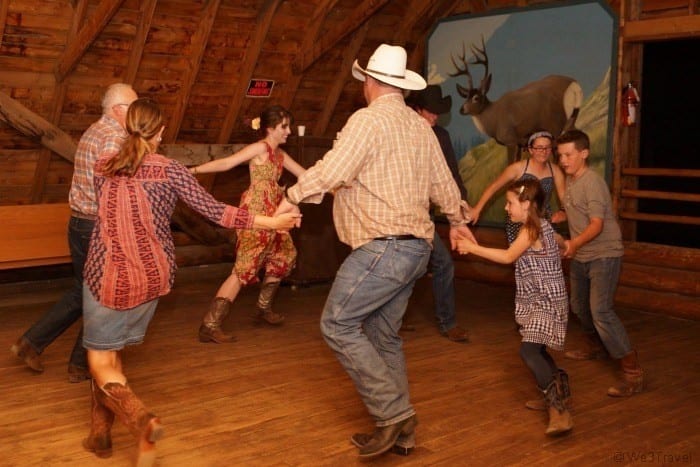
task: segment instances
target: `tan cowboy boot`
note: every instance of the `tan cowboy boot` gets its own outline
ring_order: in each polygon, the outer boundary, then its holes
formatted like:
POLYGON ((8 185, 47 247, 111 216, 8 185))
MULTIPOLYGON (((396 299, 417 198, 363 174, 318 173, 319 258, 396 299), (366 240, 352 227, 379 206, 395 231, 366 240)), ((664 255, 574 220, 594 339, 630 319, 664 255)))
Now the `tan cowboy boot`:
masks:
POLYGON ((624 356, 620 361, 623 374, 622 380, 616 385, 608 389, 608 395, 614 397, 628 397, 636 393, 642 392, 643 386, 643 371, 638 362, 637 352, 633 350, 624 356))
POLYGON ((557 436, 569 432, 573 427, 573 421, 570 413, 564 404, 562 397, 554 380, 543 392, 546 401, 548 406, 549 420, 545 434, 549 436, 557 436))
POLYGON ((148 467, 153 465, 156 457, 155 442, 163 436, 163 428, 158 418, 148 411, 140 399, 136 396, 128 385, 114 382, 109 382, 104 385, 102 389, 104 396, 101 400, 106 407, 111 410, 138 440, 138 449, 135 463, 137 467, 148 467))
POLYGON ((212 302, 206 314, 204 315, 202 323, 199 329, 199 341, 205 343, 209 342, 220 343, 229 343, 235 341, 234 336, 224 333, 221 327, 222 323, 229 313, 230 309, 231 301, 223 297, 216 297, 212 302))
POLYGON ((285 318, 282 314, 276 313, 272 311, 272 303, 281 283, 280 281, 275 281, 273 282, 265 282, 262 284, 257 303, 258 313, 258 318, 262 319, 268 323, 274 325, 281 324, 285 318))
POLYGON ((110 457, 112 453, 111 428, 114 420, 114 413, 102 404, 102 400, 104 397, 104 393, 98 389, 94 380, 91 380, 91 428, 88 437, 84 439, 82 443, 84 448, 89 451, 95 453, 96 457, 105 458, 110 457))

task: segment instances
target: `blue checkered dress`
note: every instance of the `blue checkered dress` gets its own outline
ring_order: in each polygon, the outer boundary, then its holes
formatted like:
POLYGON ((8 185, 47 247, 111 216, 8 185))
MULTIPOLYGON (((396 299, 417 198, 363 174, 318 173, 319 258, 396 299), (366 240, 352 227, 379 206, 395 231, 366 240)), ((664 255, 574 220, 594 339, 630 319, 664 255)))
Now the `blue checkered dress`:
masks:
POLYGON ((515 305, 515 318, 520 327, 523 342, 543 344, 555 350, 563 350, 568 316, 568 303, 566 287, 562 269, 559 250, 554 238, 554 232, 549 222, 542 218, 542 250, 535 250, 530 246, 515 263, 516 292, 515 305))

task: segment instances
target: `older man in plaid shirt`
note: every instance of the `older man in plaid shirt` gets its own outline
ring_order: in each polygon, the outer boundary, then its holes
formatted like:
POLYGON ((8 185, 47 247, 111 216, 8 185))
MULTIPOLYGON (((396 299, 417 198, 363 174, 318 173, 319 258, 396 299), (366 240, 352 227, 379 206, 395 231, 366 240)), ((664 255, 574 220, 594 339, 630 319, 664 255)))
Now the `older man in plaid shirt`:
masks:
POLYGON ((450 237, 453 241, 462 236, 473 237, 466 225, 468 218, 466 203, 461 202, 459 190, 448 168, 437 140, 429 124, 404 103, 402 89, 424 89, 427 83, 417 74, 406 69, 406 51, 401 47, 383 44, 375 51, 364 70, 355 62, 352 69, 354 77, 364 82, 363 89, 368 106, 355 112, 349 119, 331 150, 288 189, 278 212, 292 211, 299 202, 319 203, 325 193, 334 192, 334 222, 340 239, 354 249, 340 267, 326 302, 321 320, 322 334, 352 379, 376 426, 373 434, 357 433, 350 439, 359 449, 360 458, 370 458, 388 451, 396 444, 407 452, 414 447, 415 410, 410 403, 405 361, 398 333, 415 281, 426 272, 434 230, 429 211, 431 201, 438 205, 451 223, 450 237))
MULTIPOLYGON (((105 152, 118 152, 126 136, 125 121, 128 106, 139 97, 130 85, 122 83, 116 83, 109 86, 102 100, 102 117, 90 126, 81 137, 75 156, 73 177, 69 197, 71 212, 68 228, 68 239, 75 281, 71 289, 19 338, 10 351, 23 361, 34 372, 42 372, 44 368, 39 356, 51 343, 82 316, 82 298, 83 268, 87 254, 90 238, 95 222, 97 210, 97 203, 93 181, 93 169, 99 155, 105 152)), ((82 346, 82 328, 69 358, 68 377, 70 382, 80 382, 89 378, 86 351, 82 346)))

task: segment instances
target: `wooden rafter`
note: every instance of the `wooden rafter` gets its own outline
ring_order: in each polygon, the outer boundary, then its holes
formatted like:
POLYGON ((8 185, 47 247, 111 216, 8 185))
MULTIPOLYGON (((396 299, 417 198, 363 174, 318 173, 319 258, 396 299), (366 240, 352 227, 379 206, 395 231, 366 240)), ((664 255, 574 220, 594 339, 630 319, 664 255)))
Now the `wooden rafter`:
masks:
MULTIPOLYGON (((460 3, 452 0, 439 0, 431 4, 430 8, 421 19, 422 30, 417 33, 417 37, 426 37, 429 30, 440 19, 451 15, 460 3)), ((426 41, 422 40, 417 42, 413 50, 409 51, 408 65, 411 70, 420 70, 424 61, 426 41)))
POLYGON ((351 66, 361 47, 367 34, 370 22, 368 21, 357 31, 344 51, 342 63, 340 70, 328 94, 324 105, 323 110, 317 119, 314 129, 314 135, 320 135, 325 134, 333 112, 340 97, 346 81, 350 75, 351 66))
MULTIPOLYGON (((32 204, 40 203, 42 200, 51 158, 51 151, 47 148, 42 148, 39 155, 35 169, 30 195, 32 204)), ((58 83, 55 89, 53 105, 52 106, 51 123, 55 125, 59 123, 62 110, 65 99, 67 86, 63 83, 58 83)))
POLYGON ((400 27, 394 32, 393 39, 393 44, 398 45, 405 46, 406 41, 412 36, 412 31, 417 21, 425 16, 431 7, 431 3, 424 0, 411 0, 406 8, 406 12, 400 23, 400 27))
POLYGON ((120 7, 124 0, 102 0, 90 17, 86 19, 85 23, 72 41, 68 43, 61 58, 59 59, 54 71, 58 83, 62 82, 65 78, 75 67, 86 51, 120 7))
MULTIPOLYGON (((49 170, 51 157, 51 151, 45 147, 40 151, 35 170, 30 195, 33 204, 40 203, 43 197, 47 175, 49 170)), ((67 86, 65 81, 55 83, 50 122, 55 125, 59 124, 67 90, 67 86)), ((74 40, 84 19, 87 8, 88 0, 81 0, 77 3, 66 41, 69 43, 74 40)))
POLYGON ((4 27, 7 22, 7 14, 9 6, 9 0, 0 0, 0 25, 4 26, 0 30, 0 45, 3 41, 4 31, 4 27))
POLYGON ((262 48, 263 44, 276 10, 281 2, 281 0, 266 0, 262 6, 256 22, 257 26, 255 32, 250 38, 243 63, 238 74, 238 86, 236 86, 225 118, 217 140, 218 144, 223 144, 227 143, 233 130, 234 125, 238 118, 241 106, 246 90, 246 85, 251 79, 262 48))
POLYGON ((321 38, 314 43, 313 47, 299 57, 295 61, 292 66, 293 73, 300 74, 304 72, 324 54, 335 46, 348 35, 359 28, 381 8, 389 2, 389 0, 364 0, 361 4, 356 7, 350 15, 339 25, 331 30, 321 38))
POLYGON ((47 120, 28 109, 20 103, 3 92, 0 92, 0 121, 3 121, 14 128, 22 134, 30 138, 39 140, 44 145, 71 162, 74 160, 74 155, 77 145, 70 136, 47 120))
POLYGON ((217 13, 220 4, 220 0, 211 0, 205 4, 197 29, 192 37, 192 46, 193 53, 189 55, 188 62, 187 71, 182 78, 182 84, 181 89, 167 127, 165 137, 166 141, 174 141, 179 132, 195 81, 206 47, 217 13))
MULTIPOLYGON (((339 0, 324 0, 318 7, 315 12, 306 29, 306 34, 299 51, 296 58, 303 56, 306 51, 311 49, 316 41, 326 18, 328 14, 339 0)), ((280 100, 280 104, 287 109, 291 108, 293 101, 302 78, 302 74, 293 73, 289 73, 285 93, 280 100)))
POLYGON ((141 4, 140 10, 141 16, 134 39, 132 42, 132 48, 130 54, 127 68, 124 79, 124 82, 134 85, 136 74, 141 63, 141 59, 148 34, 152 22, 157 0, 144 0, 141 4))

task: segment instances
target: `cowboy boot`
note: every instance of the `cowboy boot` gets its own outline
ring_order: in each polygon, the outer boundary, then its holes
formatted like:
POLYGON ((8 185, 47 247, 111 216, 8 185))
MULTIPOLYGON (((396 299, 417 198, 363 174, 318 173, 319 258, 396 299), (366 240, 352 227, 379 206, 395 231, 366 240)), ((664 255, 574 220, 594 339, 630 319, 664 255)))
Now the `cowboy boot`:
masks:
MULTIPOLYGON (((562 400, 567 408, 571 408, 571 397, 568 374, 562 369, 558 369, 556 373, 553 375, 562 395, 562 400)), ((545 411, 549 408, 543 398, 531 400, 526 402, 525 407, 531 410, 541 411, 545 411)))
POLYGON ((39 373, 43 372, 44 368, 39 356, 26 338, 20 337, 16 343, 12 345, 10 350, 16 357, 20 359, 32 370, 39 373))
POLYGON ((275 325, 281 324, 285 318, 282 314, 276 313, 272 311, 272 303, 282 281, 275 281, 273 282, 265 282, 262 284, 257 303, 258 313, 258 318, 263 320, 270 324, 275 325))
MULTIPOLYGON (((414 443, 410 448, 415 446, 414 430, 418 422, 415 414, 406 419, 388 426, 376 427, 374 432, 369 437, 369 439, 359 439, 356 441, 366 441, 359 448, 359 458, 366 459, 378 456, 391 449, 396 445, 400 436, 408 438, 407 442, 414 443)), ((354 437, 350 439, 354 441, 354 437)))
POLYGON ((136 396, 128 385, 114 382, 108 382, 100 389, 104 394, 100 400, 129 430, 137 439, 139 443, 136 460, 136 466, 141 467, 151 466, 155 461, 155 442, 163 436, 163 428, 158 418, 148 411, 140 399, 136 396))
POLYGON ((95 453, 96 457, 105 458, 110 457, 112 453, 111 428, 114 420, 114 413, 104 406, 100 398, 104 393, 96 387, 94 380, 91 380, 91 428, 88 437, 84 439, 82 443, 84 448, 88 451, 95 453))
POLYGON ((620 361, 623 374, 622 380, 616 385, 608 389, 608 395, 614 397, 628 397, 643 390, 643 371, 638 362, 637 352, 633 350, 624 356, 620 361))
POLYGON ((222 297, 216 297, 212 302, 206 314, 204 315, 202 323, 199 329, 199 341, 205 343, 209 342, 220 343, 229 343, 235 341, 235 337, 229 334, 224 333, 221 327, 222 323, 229 313, 231 302, 229 299, 222 297))
MULTIPOLYGON (((414 423, 402 430, 391 450, 393 453, 405 456, 407 456, 412 452, 415 447, 415 428, 418 422, 417 418, 414 414, 414 423)), ((351 436, 351 443, 360 449, 372 439, 373 433, 356 433, 351 436)))
POLYGON ((608 357, 608 353, 597 333, 592 334, 585 334, 584 346, 580 349, 565 352, 565 357, 574 360, 584 360, 605 359, 608 357))
POLYGON ((549 418, 549 422, 545 434, 549 436, 556 436, 570 431, 573 427, 572 417, 565 405, 563 401, 562 395, 557 385, 556 381, 552 381, 547 388, 543 391, 544 397, 548 406, 549 418))

